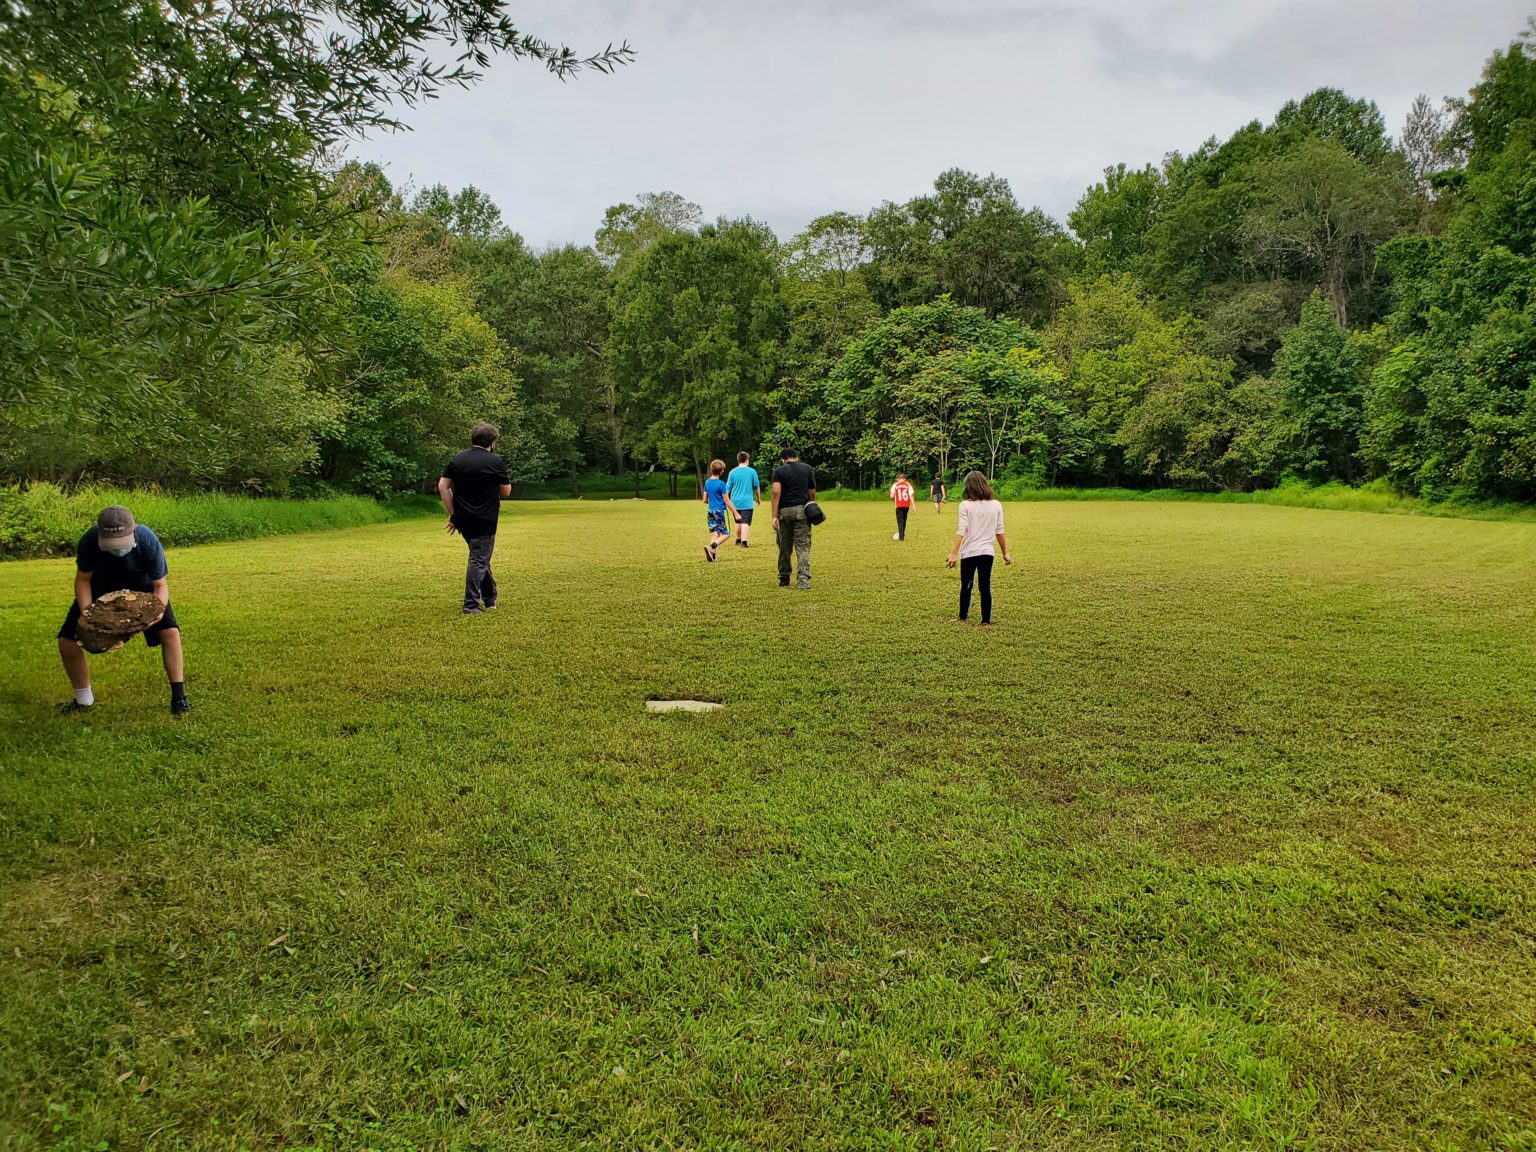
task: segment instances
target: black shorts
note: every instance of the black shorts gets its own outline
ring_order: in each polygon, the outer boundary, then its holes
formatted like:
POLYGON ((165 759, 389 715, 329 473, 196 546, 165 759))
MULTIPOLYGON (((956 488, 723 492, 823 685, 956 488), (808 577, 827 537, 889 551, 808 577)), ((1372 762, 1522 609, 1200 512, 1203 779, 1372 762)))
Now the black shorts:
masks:
MULTIPOLYGON (((149 627, 143 634, 147 645, 153 648, 161 645, 161 633, 168 629, 176 629, 178 626, 172 606, 167 604, 164 614, 159 621, 149 627)), ((80 614, 78 602, 71 604, 63 624, 56 635, 62 639, 75 640, 80 614)))
POLYGON ((740 508, 736 510, 739 523, 747 525, 751 525, 753 516, 754 508, 740 508))

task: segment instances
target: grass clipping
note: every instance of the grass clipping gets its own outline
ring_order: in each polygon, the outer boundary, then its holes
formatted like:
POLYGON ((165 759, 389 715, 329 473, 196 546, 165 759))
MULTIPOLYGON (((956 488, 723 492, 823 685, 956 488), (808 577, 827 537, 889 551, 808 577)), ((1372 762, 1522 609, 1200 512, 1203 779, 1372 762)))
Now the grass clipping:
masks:
POLYGON ((164 612, 164 606, 155 594, 129 590, 119 590, 104 594, 83 611, 76 632, 76 639, 86 651, 99 654, 120 648, 131 638, 149 628, 164 612))

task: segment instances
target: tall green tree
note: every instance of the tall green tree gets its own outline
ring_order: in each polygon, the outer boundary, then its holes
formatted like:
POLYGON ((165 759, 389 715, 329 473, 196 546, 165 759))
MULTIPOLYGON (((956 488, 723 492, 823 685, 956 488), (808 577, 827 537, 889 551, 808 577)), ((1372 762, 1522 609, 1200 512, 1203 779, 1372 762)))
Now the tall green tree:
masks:
POLYGON ((787 319, 780 291, 779 255, 772 233, 755 221, 723 221, 694 233, 682 231, 664 235, 646 250, 616 288, 609 340, 609 361, 620 399, 630 454, 671 470, 692 468, 701 481, 707 460, 736 446, 755 443, 766 424, 766 398, 773 379, 787 319))
POLYGON ((1292 135, 1301 139, 1311 138, 1337 144, 1358 160, 1369 163, 1386 159, 1392 147, 1381 112, 1374 102, 1352 98, 1338 89, 1325 87, 1313 91, 1299 101, 1289 101, 1277 112, 1272 129, 1282 135, 1292 135))
POLYGON ((1063 375, 1060 401, 1065 407, 1060 455, 1053 461, 1052 474, 1074 481, 1175 480, 1172 470, 1183 449, 1185 433, 1179 430, 1176 444, 1170 446, 1170 412, 1190 411, 1190 397, 1202 397, 1229 384, 1233 371, 1231 362, 1204 353, 1205 340, 1198 323, 1188 314, 1165 320, 1131 277, 1119 275, 1072 287, 1070 300, 1044 332, 1044 345, 1063 375))
POLYGON ((1337 141, 1311 135, 1286 151, 1257 165, 1248 176, 1253 189, 1241 229, 1257 263, 1266 264, 1285 277, 1318 287, 1328 301, 1340 326, 1350 324, 1352 298, 1374 286, 1376 248, 1396 234, 1411 217, 1410 192, 1402 173, 1365 163, 1337 141))
POLYGON ((767 403, 777 417, 777 427, 763 454, 768 458, 782 446, 794 446, 831 478, 853 475, 851 449, 858 432, 828 396, 828 377, 850 339, 881 314, 865 280, 869 250, 862 219, 847 213, 834 213, 818 218, 783 247, 782 294, 788 314, 788 331, 782 347, 777 381, 767 403))
POLYGON ((858 432, 852 451, 856 463, 890 469, 933 465, 947 472, 951 457, 963 451, 987 383, 1003 373, 986 353, 1006 354, 1012 348, 1033 346, 1034 336, 1017 321, 990 318, 981 309, 963 306, 945 295, 932 303, 898 308, 872 324, 852 340, 830 374, 826 397, 858 432))
POLYGON ((622 203, 609 208, 596 235, 596 251, 621 279, 650 248, 665 236, 681 232, 695 233, 704 225, 704 217, 700 206, 671 191, 641 194, 634 203, 622 203))
MULTIPOLYGON (((330 484, 377 495, 423 488, 438 476, 449 455, 464 446, 466 431, 479 419, 499 424, 508 444, 527 444, 519 434, 515 381, 496 331, 472 311, 466 291, 454 285, 430 285, 395 277, 379 277, 364 270, 346 288, 346 307, 339 310, 334 322, 346 328, 338 333, 339 396, 344 407, 339 429, 321 443, 321 477, 330 484)), ((542 461, 528 459, 515 452, 509 462, 524 476, 541 472, 542 461)))
POLYGON ((446 230, 460 239, 477 244, 488 243, 508 234, 499 206, 485 193, 471 184, 452 194, 445 185, 438 183, 421 190, 413 200, 410 211, 432 218, 446 230))
POLYGON ((1316 484, 1335 479, 1351 483, 1361 478, 1360 435, 1367 383, 1371 366, 1363 347, 1339 323, 1332 305, 1320 295, 1314 295, 1303 308, 1300 323, 1287 334, 1275 361, 1276 377, 1281 387, 1286 463, 1296 474, 1316 484))
POLYGON ((327 311, 310 303, 336 281, 330 264, 351 259, 343 249, 360 239, 322 161, 343 140, 398 123, 397 112, 448 86, 470 84, 495 54, 541 60, 557 73, 612 67, 630 58, 627 46, 585 58, 517 31, 496 0, 443 0, 424 7, 391 0, 284 0, 268 4, 146 4, 128 0, 0 1, 0 273, 1 437, 66 409, 82 422, 108 421, 131 407, 142 415, 199 387, 184 374, 227 357, 260 358, 241 349, 249 341, 317 336, 310 322, 327 311))
POLYGON ((1131 170, 1121 164, 1105 170, 1103 181, 1092 186, 1080 199, 1068 219, 1071 229, 1083 245, 1084 272, 1091 276, 1124 273, 1137 274, 1145 257, 1149 233, 1157 220, 1164 184, 1161 173, 1150 165, 1140 170, 1131 170))
POLYGON ((1491 57, 1469 99, 1458 106, 1450 139, 1467 150, 1465 170, 1444 185, 1446 222, 1439 237, 1401 236, 1384 250, 1384 259, 1392 270, 1396 305, 1386 327, 1395 344, 1373 372, 1362 446, 1373 466, 1402 488, 1435 497, 1536 499, 1536 178, 1536 37, 1530 31, 1491 57))
POLYGON ((982 308, 991 316, 1012 315, 1029 321, 1043 320, 1063 297, 1064 284, 1077 259, 1074 244, 1059 225, 1037 209, 1025 211, 1017 203, 1006 180, 952 169, 938 176, 932 193, 899 205, 887 202, 868 215, 864 231, 873 257, 867 274, 874 298, 884 307, 925 303, 945 292, 961 304, 982 308))
POLYGON ((541 444, 540 456, 558 471, 575 476, 584 465, 600 463, 621 474, 624 464, 617 398, 606 355, 613 282, 607 268, 593 250, 569 245, 534 255, 517 236, 508 236, 491 243, 475 257, 475 293, 478 310, 515 355, 522 423, 527 435, 541 444))

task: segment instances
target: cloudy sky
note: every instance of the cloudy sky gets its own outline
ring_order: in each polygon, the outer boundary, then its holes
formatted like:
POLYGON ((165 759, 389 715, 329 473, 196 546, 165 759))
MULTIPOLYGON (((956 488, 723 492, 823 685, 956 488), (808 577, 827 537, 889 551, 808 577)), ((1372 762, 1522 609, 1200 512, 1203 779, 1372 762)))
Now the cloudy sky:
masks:
POLYGON ((353 147, 353 156, 380 161, 396 183, 476 185, 496 199, 507 223, 534 245, 590 241, 606 207, 646 191, 674 190, 700 203, 707 217, 753 215, 787 238, 817 214, 840 209, 862 213, 885 199, 902 200, 925 191, 939 171, 956 166, 1007 177, 1021 203, 1039 205, 1061 219, 1107 164, 1152 162, 1257 118, 1268 121, 1282 102, 1326 84, 1377 101, 1395 133, 1416 93, 1465 94, 1489 54, 1514 38, 1535 6, 1528 0, 651 0, 528 0, 511 6, 520 28, 585 52, 628 40, 637 61, 611 76, 593 74, 563 84, 534 64, 499 60, 479 85, 406 112, 413 131, 376 137, 353 147))

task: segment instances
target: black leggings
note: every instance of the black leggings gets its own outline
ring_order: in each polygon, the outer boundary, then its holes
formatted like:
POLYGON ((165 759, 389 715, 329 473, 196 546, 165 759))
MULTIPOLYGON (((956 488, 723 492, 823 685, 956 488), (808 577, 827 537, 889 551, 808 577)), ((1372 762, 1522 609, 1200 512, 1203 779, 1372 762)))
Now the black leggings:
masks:
POLYGON ((982 624, 990 623, 992 602, 991 591, 991 575, 995 556, 989 555, 962 558, 960 562, 961 583, 959 609, 959 617, 962 621, 968 618, 972 594, 973 581, 979 583, 982 624))
POLYGON ((910 507, 897 507, 895 511, 896 515, 898 534, 899 538, 904 539, 905 531, 910 507))

